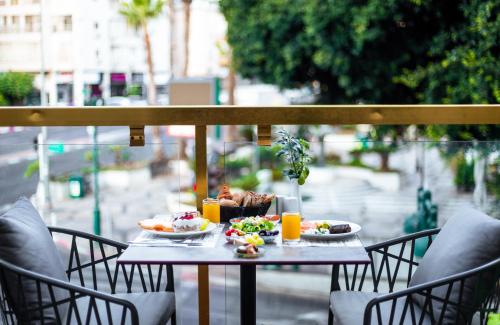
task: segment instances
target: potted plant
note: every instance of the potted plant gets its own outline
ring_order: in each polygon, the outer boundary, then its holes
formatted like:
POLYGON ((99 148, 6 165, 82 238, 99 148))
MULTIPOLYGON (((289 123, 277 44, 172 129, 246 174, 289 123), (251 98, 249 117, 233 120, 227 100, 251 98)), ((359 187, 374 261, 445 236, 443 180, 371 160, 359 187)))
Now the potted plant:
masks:
POLYGON ((283 175, 289 178, 291 185, 291 194, 297 198, 299 213, 302 213, 302 200, 300 190, 300 186, 304 184, 309 174, 308 164, 311 160, 311 156, 309 154, 309 143, 305 140, 296 138, 290 135, 286 130, 282 129, 277 132, 279 137, 276 143, 280 150, 276 154, 277 157, 283 159, 288 164, 288 168, 283 169, 283 175))

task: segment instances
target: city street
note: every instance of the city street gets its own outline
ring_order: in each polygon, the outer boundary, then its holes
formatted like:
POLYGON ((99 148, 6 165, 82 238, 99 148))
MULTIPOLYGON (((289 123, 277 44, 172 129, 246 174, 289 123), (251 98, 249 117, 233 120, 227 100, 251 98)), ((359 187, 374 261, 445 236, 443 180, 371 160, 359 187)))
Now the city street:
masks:
MULTIPOLYGON (((14 202, 20 195, 29 197, 35 193, 38 180, 38 173, 34 173, 32 177, 25 179, 24 174, 29 164, 38 159, 34 141, 41 129, 32 127, 15 132, 0 134, 0 192, 0 211, 4 205, 14 202)), ((50 153, 50 176, 56 176, 77 173, 83 168, 92 166, 90 161, 85 160, 85 153, 92 150, 92 143, 85 127, 49 127, 48 132, 48 144, 63 144, 64 153, 50 153)), ((109 149, 110 145, 122 145, 128 149, 131 161, 148 160, 152 157, 152 145, 147 145, 143 147, 129 148, 129 127, 99 127, 99 135, 98 140, 100 151, 100 164, 104 165, 112 163, 114 158, 112 153, 109 149)), ((165 149, 169 154, 173 149, 173 144, 166 144, 165 149)), ((173 143, 172 139, 164 136, 164 143, 173 143)), ((146 128, 145 133, 151 140, 150 129, 146 128)))

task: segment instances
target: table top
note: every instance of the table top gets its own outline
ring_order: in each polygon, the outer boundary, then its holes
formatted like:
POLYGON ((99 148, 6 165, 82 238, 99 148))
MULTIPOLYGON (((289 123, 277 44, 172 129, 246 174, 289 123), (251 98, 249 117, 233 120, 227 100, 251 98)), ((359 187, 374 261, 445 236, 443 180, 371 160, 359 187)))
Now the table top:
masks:
POLYGON ((223 234, 219 239, 215 247, 168 247, 170 246, 161 247, 131 246, 126 249, 118 259, 117 262, 121 264, 163 264, 186 265, 242 265, 246 264, 259 265, 269 264, 282 265, 307 265, 358 264, 366 264, 370 263, 370 259, 363 246, 353 247, 302 247, 286 246, 274 244, 267 244, 263 246, 265 253, 261 257, 249 259, 236 257, 233 251, 236 246, 227 242, 223 234))

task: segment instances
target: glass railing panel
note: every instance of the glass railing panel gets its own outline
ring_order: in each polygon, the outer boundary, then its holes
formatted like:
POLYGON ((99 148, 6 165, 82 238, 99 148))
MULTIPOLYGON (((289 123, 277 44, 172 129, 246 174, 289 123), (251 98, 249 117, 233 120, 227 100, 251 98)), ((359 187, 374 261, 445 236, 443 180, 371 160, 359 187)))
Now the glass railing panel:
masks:
MULTIPOLYGON (((303 219, 319 219, 342 220, 358 223, 363 228, 359 235, 365 245, 397 237, 407 233, 443 225, 448 218, 467 207, 479 209, 492 216, 498 217, 499 205, 499 141, 465 142, 439 141, 369 141, 357 139, 355 134, 325 135, 324 141, 310 140, 310 151, 312 158, 309 177, 300 189, 303 205, 303 219), (430 220, 417 226, 417 221, 422 219, 430 220)), ((310 319, 326 324, 330 284, 331 266, 270 266, 257 268, 257 322, 272 323, 280 320, 299 323, 310 319)), ((219 158, 219 167, 225 171, 214 184, 228 183, 233 191, 250 190, 260 193, 271 193, 288 196, 294 194, 294 188, 282 174, 283 169, 288 168, 284 162, 276 157, 277 147, 259 147, 254 141, 224 143, 224 157, 219 158)), ((237 292, 238 268, 226 267, 227 293, 237 292)), ((225 303, 228 319, 239 316, 239 305, 233 299, 225 303)), ((388 289, 387 278, 378 286, 381 292, 388 289)), ((396 289, 405 287, 407 282, 397 281, 395 285, 396 289)), ((402 267, 399 274, 407 274, 409 269, 402 267)), ((267 214, 275 214, 274 203, 267 214)), ((408 249, 403 256, 410 257, 408 249)), ((346 270, 352 276, 352 267, 346 270)))
MULTIPOLYGON (((0 215, 10 207, 19 197, 24 196, 31 200, 41 214, 47 225, 73 229, 91 233, 95 233, 95 207, 94 158, 98 157, 99 166, 97 176, 100 219, 100 234, 104 237, 113 239, 126 244, 137 237, 141 230, 137 224, 141 220, 180 211, 196 209, 193 188, 195 177, 189 157, 180 160, 180 143, 175 139, 163 136, 163 143, 151 143, 151 131, 146 128, 146 139, 150 141, 144 147, 129 147, 129 127, 112 128, 98 127, 97 144, 93 144, 92 129, 67 127, 63 128, 48 128, 48 142, 43 145, 36 145, 35 140, 40 132, 39 128, 13 129, 0 135, 0 215), (47 152, 49 167, 48 187, 50 205, 44 204, 43 186, 44 182, 40 182, 40 168, 39 157, 42 150, 47 152), (156 154, 161 147, 164 159, 155 160, 156 154)), ((174 267, 178 302, 177 311, 179 323, 191 324, 197 322, 197 267, 174 267), (182 300, 195 302, 182 304, 182 300)), ((54 238, 66 266, 71 252, 72 240, 70 236, 55 234, 54 238)), ((111 292, 104 265, 97 267, 98 290, 111 292)), ((89 262, 91 258, 88 241, 77 240, 82 265, 89 262)), ((93 280, 91 267, 81 272, 86 285, 91 284, 93 280)), ((124 277, 119 273, 116 292, 127 292, 124 277)), ((132 290, 143 292, 142 284, 136 270, 132 290)), ((71 280, 80 285, 80 276, 75 272, 71 280)), ((116 254, 116 249, 104 247, 105 253, 116 254)), ((96 257, 101 256, 100 247, 94 245, 96 257)), ((114 270, 114 261, 109 261, 109 267, 114 270)), ((156 280, 157 269, 152 268, 156 280)))

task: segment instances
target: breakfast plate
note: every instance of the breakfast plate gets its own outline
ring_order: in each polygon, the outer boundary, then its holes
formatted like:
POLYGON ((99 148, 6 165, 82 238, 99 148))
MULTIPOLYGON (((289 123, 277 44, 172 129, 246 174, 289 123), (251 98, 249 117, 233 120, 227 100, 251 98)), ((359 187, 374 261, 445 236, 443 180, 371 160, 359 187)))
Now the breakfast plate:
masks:
POLYGON ((147 229, 142 229, 145 231, 151 234, 167 238, 175 238, 180 239, 190 237, 195 237, 212 232, 213 231, 217 228, 217 225, 213 223, 209 223, 206 228, 205 230, 190 231, 182 232, 171 232, 159 231, 147 229))
POLYGON ((312 240, 329 240, 342 239, 353 235, 361 231, 361 226, 355 223, 345 221, 335 220, 312 220, 307 222, 314 226, 308 229, 304 229, 302 226, 301 234, 301 238, 312 240), (326 229, 323 234, 318 229, 320 225, 325 225, 327 224, 330 226, 349 225, 351 231, 340 233, 329 233, 326 229))

